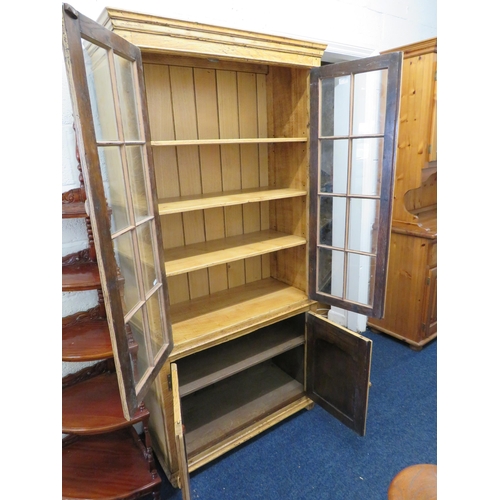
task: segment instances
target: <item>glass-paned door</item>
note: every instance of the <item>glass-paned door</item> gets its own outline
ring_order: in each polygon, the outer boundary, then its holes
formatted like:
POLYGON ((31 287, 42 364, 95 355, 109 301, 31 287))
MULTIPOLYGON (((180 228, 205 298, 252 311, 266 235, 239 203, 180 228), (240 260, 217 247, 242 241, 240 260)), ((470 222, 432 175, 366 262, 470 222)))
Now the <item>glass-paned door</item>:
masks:
POLYGON ((378 318, 383 314, 393 192, 402 58, 401 52, 351 62, 328 65, 313 69, 311 73, 311 195, 310 252, 311 266, 309 290, 311 298, 358 313, 378 318))
POLYGON ((139 49, 65 4, 63 8, 63 44, 75 118, 75 126, 96 250, 124 413, 128 419, 132 416, 173 347, 168 307, 168 296, 151 151, 149 128, 146 109, 141 57, 139 49))

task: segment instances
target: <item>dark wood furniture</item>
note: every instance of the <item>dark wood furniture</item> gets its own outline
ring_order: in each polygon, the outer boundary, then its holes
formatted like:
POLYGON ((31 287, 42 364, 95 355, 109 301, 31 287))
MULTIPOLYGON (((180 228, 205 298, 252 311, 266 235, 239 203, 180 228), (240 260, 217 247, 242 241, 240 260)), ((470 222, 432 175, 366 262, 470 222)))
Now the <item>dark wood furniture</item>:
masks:
POLYGON ((149 411, 142 404, 131 420, 125 419, 122 408, 116 372, 114 366, 113 353, 102 293, 90 220, 85 210, 85 189, 81 178, 81 187, 63 194, 62 218, 85 218, 89 240, 89 249, 63 258, 62 290, 68 292, 98 290, 98 305, 91 309, 62 318, 62 360, 68 362, 97 361, 92 365, 63 378, 62 397, 62 432, 67 435, 62 440, 62 499, 135 499, 150 494, 159 499, 161 480, 156 470, 148 429, 149 411), (139 436, 133 424, 142 424, 144 439, 139 436))
POLYGON ((405 468, 394 477, 389 486, 388 493, 388 500, 437 500, 437 466, 434 464, 417 464, 405 468))

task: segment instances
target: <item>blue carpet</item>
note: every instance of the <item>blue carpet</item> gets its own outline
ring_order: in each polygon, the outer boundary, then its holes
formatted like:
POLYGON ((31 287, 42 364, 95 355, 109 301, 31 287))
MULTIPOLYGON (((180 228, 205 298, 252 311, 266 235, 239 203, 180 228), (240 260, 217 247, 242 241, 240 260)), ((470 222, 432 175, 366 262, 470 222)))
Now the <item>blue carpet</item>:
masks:
MULTIPOLYGON (((391 480, 401 469, 416 463, 437 463, 437 339, 418 352, 412 351, 409 346, 390 337, 369 331, 362 334, 373 340, 371 379, 366 436, 361 438, 317 405, 310 411, 305 410, 274 427, 213 462, 191 474, 192 498, 206 500, 237 500, 241 499, 266 500, 382 500, 387 498, 387 489, 391 480)), ((164 479, 161 500, 182 500, 181 491, 173 489, 164 479)))

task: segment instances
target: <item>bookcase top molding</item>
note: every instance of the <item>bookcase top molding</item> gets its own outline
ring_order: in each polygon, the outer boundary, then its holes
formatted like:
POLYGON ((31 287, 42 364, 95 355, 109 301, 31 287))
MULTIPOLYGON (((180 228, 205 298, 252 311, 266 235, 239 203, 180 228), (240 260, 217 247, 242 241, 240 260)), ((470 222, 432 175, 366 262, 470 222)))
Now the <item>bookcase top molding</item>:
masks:
POLYGON ((99 17, 98 22, 138 47, 144 52, 186 55, 232 61, 244 61, 267 64, 309 67, 319 66, 327 45, 320 43, 260 33, 193 22, 178 20, 107 7, 99 17))

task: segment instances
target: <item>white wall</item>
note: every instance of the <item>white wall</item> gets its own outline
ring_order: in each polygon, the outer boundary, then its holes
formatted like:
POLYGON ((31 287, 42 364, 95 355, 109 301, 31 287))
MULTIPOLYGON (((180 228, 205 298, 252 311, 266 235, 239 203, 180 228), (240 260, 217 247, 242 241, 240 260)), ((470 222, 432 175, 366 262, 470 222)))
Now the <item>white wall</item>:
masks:
POLYGON ((436 36, 437 30, 437 0, 319 0, 293 4, 288 0, 250 0, 245 2, 230 0, 195 1, 133 0, 73 0, 71 5, 90 18, 96 19, 106 5, 168 17, 289 36, 364 47, 379 51, 436 36), (306 7, 299 10, 302 5, 306 7))
MULTIPOLYGON (((437 32, 436 0, 334 0, 309 2, 303 11, 298 10, 299 3, 292 7, 290 2, 262 0, 253 0, 246 3, 223 0, 213 0, 209 2, 173 2, 149 0, 117 0, 112 3, 102 0, 74 0, 71 5, 89 18, 96 19, 106 5, 169 17, 318 41, 329 44, 328 50, 361 56, 436 36, 437 32)), ((72 114, 64 67, 62 78, 62 192, 78 186, 78 174, 74 152, 75 148, 72 126, 72 114)), ((63 220, 62 225, 62 256, 87 247, 87 241, 85 226, 82 220, 63 220)), ((97 294, 93 292, 62 293, 62 316, 92 307, 97 302, 97 294)), ((81 364, 63 363, 63 376, 81 368, 81 364)))

